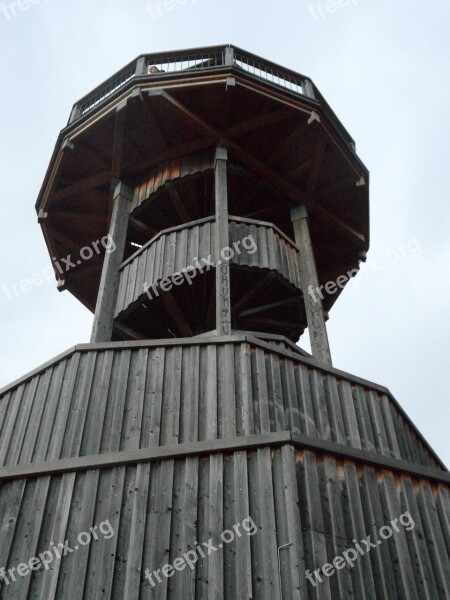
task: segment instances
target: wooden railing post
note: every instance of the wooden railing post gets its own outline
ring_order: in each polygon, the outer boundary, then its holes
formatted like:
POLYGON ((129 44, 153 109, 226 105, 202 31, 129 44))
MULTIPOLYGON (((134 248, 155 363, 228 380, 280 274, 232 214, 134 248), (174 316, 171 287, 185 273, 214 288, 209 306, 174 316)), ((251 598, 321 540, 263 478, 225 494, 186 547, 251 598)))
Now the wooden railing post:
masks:
POLYGON ((230 275, 229 262, 221 257, 222 250, 229 247, 228 199, 227 188, 227 164, 228 154, 226 148, 217 147, 215 157, 215 206, 216 228, 215 244, 216 264, 216 325, 217 335, 227 335, 231 334, 231 306, 230 275))
POLYGON ((79 103, 74 105, 69 118, 69 124, 70 124, 77 120, 81 115, 80 105, 79 103))
POLYGON ((146 57, 143 56, 138 58, 136 65, 135 76, 140 76, 146 74, 146 57))
POLYGON ((91 342, 94 343, 111 341, 113 332, 114 316, 116 305, 120 274, 119 269, 123 260, 128 224, 130 204, 132 197, 132 190, 121 181, 116 186, 114 191, 113 208, 109 232, 110 240, 113 244, 113 251, 105 254, 92 331, 91 342))
POLYGON ((314 87, 313 86, 312 82, 308 79, 304 79, 302 82, 302 87, 304 95, 310 98, 315 99, 314 87))
POLYGON ((225 48, 225 65, 228 66, 233 66, 235 57, 234 54, 234 48, 230 46, 229 46, 225 48))
POLYGON ((291 218, 293 223, 296 243, 299 249, 299 256, 300 278, 303 293, 312 353, 313 357, 322 363, 328 366, 332 366, 331 356, 322 303, 320 296, 317 292, 319 284, 309 228, 307 211, 305 206, 299 206, 291 210, 291 218))

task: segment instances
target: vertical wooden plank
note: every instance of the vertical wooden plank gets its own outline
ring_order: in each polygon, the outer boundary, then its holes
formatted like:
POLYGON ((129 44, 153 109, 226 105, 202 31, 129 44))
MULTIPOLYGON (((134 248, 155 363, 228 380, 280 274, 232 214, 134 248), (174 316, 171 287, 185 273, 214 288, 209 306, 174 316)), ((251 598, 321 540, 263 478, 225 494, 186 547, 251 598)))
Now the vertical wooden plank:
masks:
POLYGON ((39 382, 39 377, 38 375, 25 384, 24 391, 21 401, 19 411, 16 416, 15 422, 11 424, 14 425, 9 433, 9 444, 5 441, 3 462, 5 466, 18 464, 19 459, 22 449, 26 433, 33 404, 34 403, 39 382))
POLYGON ((280 247, 281 253, 282 262, 281 267, 281 272, 283 275, 285 279, 289 281, 288 253, 286 246, 286 244, 283 238, 278 235, 277 236, 277 240, 280 247))
MULTIPOLYGON (((197 543, 203 548, 202 543, 208 541, 209 535, 209 482, 210 470, 209 457, 200 457, 199 462, 198 491, 197 522, 197 543)), ((205 600, 207 594, 208 580, 208 574, 206 562, 207 558, 202 559, 195 564, 195 578, 196 582, 195 589, 196 593, 195 600, 205 600)))
POLYGON ((283 598, 292 598, 292 600, 300 600, 308 597, 307 583, 304 576, 305 570, 302 525, 298 506, 299 502, 295 465, 295 455, 294 448, 287 445, 273 452, 273 476, 277 539, 277 545, 279 549, 279 565, 283 598))
MULTIPOLYGON (((28 482, 23 496, 21 505, 14 534, 14 539, 9 556, 8 569, 16 567, 21 563, 27 562, 33 557, 37 555, 39 537, 40 535, 50 483, 50 477, 43 477, 28 482)), ((29 576, 21 577, 17 574, 15 574, 16 581, 12 581, 8 589, 8 600, 24 600, 27 598, 29 586, 31 581, 29 576)))
POLYGON ((135 258, 128 264, 129 268, 129 275, 127 285, 126 295, 125 300, 125 306, 128 307, 133 303, 136 298, 135 293, 135 288, 136 280, 138 273, 138 266, 139 262, 137 258, 135 258))
MULTIPOLYGON (((28 498, 25 493, 27 483, 26 480, 15 480, 7 483, 3 483, 0 487, 0 567, 6 567, 10 561, 9 558, 13 545, 13 541, 16 534, 16 529, 20 526, 19 519, 26 510, 22 510, 22 502, 28 498)), ((7 586, 0 578, 0 591, 5 590, 7 586)))
POLYGON ((111 382, 110 394, 108 400, 108 410, 105 422, 104 436, 102 438, 102 451, 116 452, 120 450, 125 403, 129 379, 130 372, 131 350, 121 350, 117 357, 118 361, 118 368, 114 372, 113 378, 111 382))
POLYGON ((175 272, 176 242, 177 244, 177 232, 172 232, 166 236, 166 250, 164 258, 163 271, 163 278, 167 277, 171 275, 175 272))
POLYGON ((52 380, 56 373, 57 365, 45 370, 39 376, 39 383, 36 393, 36 397, 30 412, 29 419, 29 424, 25 432, 25 437, 22 449, 18 461, 19 465, 33 462, 36 460, 42 460, 49 440, 54 414, 51 414, 50 420, 45 420, 44 416, 46 413, 46 405, 50 403, 49 393, 52 380), (42 436, 43 445, 39 445, 42 436), (36 454, 36 447, 40 448, 36 454))
POLYGON ((277 267, 276 250, 277 245, 275 235, 273 230, 270 230, 270 233, 268 235, 268 249, 269 269, 274 271, 277 267))
POLYGON ((361 440, 358 425, 355 406, 350 383, 346 381, 341 381, 338 385, 340 400, 341 404, 346 437, 346 444, 354 448, 362 448, 361 440))
MULTIPOLYGON (((54 424, 60 409, 60 399, 63 382, 65 377, 66 361, 62 361, 55 365, 53 369, 49 369, 49 378, 46 395, 43 389, 38 392, 43 395, 43 400, 44 404, 42 409, 41 424, 37 429, 37 433, 36 442, 30 462, 39 462, 44 461, 53 440, 52 436, 54 424)), ((36 424, 40 422, 35 415, 31 415, 30 422, 36 424)))
POLYGON ((156 244, 155 266, 155 270, 153 275, 153 279, 155 283, 159 282, 163 277, 164 258, 168 239, 166 234, 163 234, 158 240, 156 244))
POLYGON ((270 433, 270 416, 268 404, 269 404, 265 358, 264 350, 260 348, 256 348, 251 354, 252 364, 252 374, 253 396, 254 409, 255 427, 255 433, 270 433))
MULTIPOLYGON (((353 547, 358 542, 366 538, 368 526, 365 522, 360 494, 358 476, 354 463, 345 463, 344 468, 345 485, 346 491, 344 509, 346 517, 347 527, 350 539, 348 545, 353 547)), ((351 570, 352 579, 354 588, 355 597, 362 600, 376 600, 375 583, 370 560, 364 560, 364 556, 358 557, 354 566, 351 570)))
POLYGON ((218 426, 217 419, 217 348, 213 345, 209 345, 200 349, 200 361, 205 370, 205 374, 200 383, 200 411, 199 432, 200 440, 208 440, 217 439, 217 430, 218 426))
POLYGON ((183 347, 182 354, 182 375, 180 403, 180 443, 195 443, 199 438, 198 426, 199 428, 199 406, 200 386, 199 382, 200 378, 200 351, 199 346, 183 347))
POLYGON ((324 378, 321 372, 315 369, 314 369, 309 372, 310 380, 310 387, 312 398, 312 403, 315 416, 316 425, 321 439, 330 440, 332 439, 331 428, 328 412, 328 408, 324 386, 324 378))
POLYGON ((109 352, 97 353, 96 368, 93 380, 92 394, 89 402, 83 435, 82 443, 80 449, 80 455, 85 456, 98 454, 102 439, 98 432, 103 432, 106 411, 109 395, 109 389, 111 382, 114 377, 113 370, 114 351, 109 352))
POLYGON ((252 255, 257 261, 260 267, 265 269, 269 267, 268 246, 268 242, 267 238, 271 235, 271 231, 265 227, 257 227, 256 230, 257 237, 255 241, 257 245, 257 251, 252 255))
POLYGON ((2 450, 2 442, 4 439, 6 426, 7 426, 10 415, 11 417, 11 412, 18 404, 15 400, 17 393, 23 393, 23 384, 0 396, 0 454, 2 450))
POLYGON ((115 552, 115 567, 113 573, 113 579, 111 589, 111 595, 107 598, 111 600, 123 599, 129 550, 129 542, 131 534, 131 523, 133 516, 133 501, 137 484, 137 472, 136 465, 128 465, 125 470, 124 483, 123 492, 121 496, 120 517, 118 528, 114 533, 117 538, 115 552))
POLYGON ((411 461, 417 464, 420 464, 420 459, 415 436, 412 432, 410 427, 405 421, 404 426, 405 438, 407 442, 410 457, 411 461))
POLYGON ((202 259, 206 259, 211 253, 211 224, 208 222, 200 226, 199 227, 199 252, 198 256, 199 262, 203 265, 202 259))
POLYGON ((173 347, 166 350, 165 376, 163 386, 163 406, 161 418, 162 420, 160 441, 161 445, 174 445, 179 443, 180 428, 179 424, 180 416, 181 371, 182 359, 182 347, 173 347))
MULTIPOLYGON (((401 527, 399 532, 395 532, 390 539, 382 542, 389 544, 393 561, 394 574, 397 581, 399 600, 408 600, 418 598, 418 594, 416 585, 407 542, 405 530, 401 527)), ((385 524, 389 525, 392 520, 400 517, 402 511, 399 500, 398 489, 398 479, 388 472, 384 472, 380 484, 380 488, 385 524)))
POLYGON ((332 440, 341 445, 345 445, 346 441, 346 437, 343 417, 341 407, 340 399, 337 386, 336 378, 331 375, 326 375, 324 378, 324 387, 330 420, 332 440))
POLYGON ((148 251, 144 250, 139 256, 137 260, 138 260, 138 267, 133 296, 136 299, 140 298, 143 294, 145 279, 146 267, 148 255, 148 251))
POLYGON ((80 358, 80 353, 76 352, 71 356, 67 363, 64 380, 62 388, 58 412, 55 419, 51 437, 52 439, 46 458, 48 460, 55 460, 62 457, 62 452, 64 440, 66 433, 66 427, 70 412, 72 403, 74 389, 76 384, 80 358))
POLYGON ((92 541, 89 547, 88 575, 86 583, 85 596, 93 600, 104 600, 105 597, 110 598, 115 567, 122 499, 124 490, 126 467, 123 466, 101 472, 98 491, 98 501, 96 507, 94 519, 90 525, 94 526, 108 520, 114 533, 109 539, 100 535, 98 540, 92 541))
POLYGON ((301 399, 297 389, 296 372, 293 361, 287 359, 282 360, 280 365, 283 390, 285 416, 287 428, 294 432, 301 433, 302 429, 300 422, 300 407, 301 399))
POLYGON ((79 548, 63 558, 64 562, 58 580, 56 597, 70 598, 74 600, 82 600, 88 575, 88 562, 90 545, 78 546, 78 535, 83 532, 88 532, 93 523, 97 498, 99 475, 99 470, 92 470, 77 474, 74 487, 67 528, 65 534, 71 549, 79 548))
MULTIPOLYGON (((23 399, 31 383, 23 383, 14 392, 10 394, 9 408, 8 413, 8 418, 4 420, 2 428, 2 435, 0 439, 0 466, 7 466, 7 457, 13 442, 13 433, 17 426, 18 422, 18 415, 21 408, 25 403, 23 399)), ((2 401, 6 403, 6 398, 2 401)))
MULTIPOLYGON (((147 259, 145 277, 145 283, 150 287, 155 281, 156 256, 156 252, 157 242, 153 242, 146 251, 148 255, 147 259)), ((151 295, 151 292, 148 293, 151 295)))
MULTIPOLYGON (((317 465, 314 453, 306 451, 297 454, 297 474, 298 490, 301 513, 301 520, 304 531, 305 567, 311 572, 321 568, 328 560, 321 498, 317 465)), ((329 578, 325 578, 312 589, 308 583, 311 600, 332 600, 329 578)))
POLYGON ((254 453, 249 455, 249 475, 250 513, 259 531, 251 538, 252 560, 252 580, 254 596, 260 600, 280 600, 278 581, 278 568, 277 545, 273 488, 271 451, 267 449, 259 449, 254 453))
POLYGON ((179 272, 187 266, 187 249, 188 233, 188 229, 184 228, 178 233, 175 260, 175 271, 179 272))
POLYGON ((377 544, 379 537, 379 530, 385 523, 381 501, 378 479, 378 475, 372 467, 365 467, 361 475, 361 501, 363 509, 366 526, 365 538, 370 535, 370 542, 374 543, 379 546, 375 549, 371 549, 370 553, 366 560, 370 559, 374 576, 376 582, 378 598, 398 598, 396 578, 393 567, 393 562, 390 551, 389 545, 386 543, 377 544))
POLYGON ((200 226, 195 226, 190 228, 189 233, 189 239, 187 259, 187 266, 195 268, 195 264, 201 256, 200 255, 200 226))
POLYGON ((165 355, 166 351, 164 347, 159 347, 150 351, 149 356, 149 362, 147 368, 148 373, 147 377, 145 395, 143 418, 143 429, 141 439, 141 448, 158 446, 160 442, 163 394, 163 387, 165 368, 165 355))
POLYGON ((129 382, 126 394, 124 398, 125 409, 124 414, 120 447, 120 451, 135 450, 140 449, 143 409, 146 381, 146 369, 148 361, 148 349, 144 348, 132 351, 129 372, 129 382))
POLYGON ((292 386, 292 382, 293 374, 292 370, 287 368, 288 366, 292 367, 291 363, 287 361, 280 361, 280 357, 272 352, 266 355, 267 382, 269 401, 270 420, 271 424, 270 427, 271 431, 284 431, 292 428, 293 411, 297 408, 291 404, 294 393, 292 386), (285 414, 286 412, 287 425, 285 421, 285 414))
POLYGON ((64 441, 63 455, 69 457, 79 456, 84 430, 86 420, 87 410, 93 385, 93 379, 96 365, 97 353, 94 352, 81 355, 78 373, 77 384, 74 390, 72 408, 67 424, 67 428, 64 441))
POLYGON ((444 538, 448 556, 450 557, 450 493, 447 487, 439 484, 436 494, 436 506, 439 518, 441 528, 444 538))
POLYGON ((154 575, 153 584, 147 578, 141 588, 141 599, 168 600, 168 579, 161 574, 162 567, 170 562, 170 547, 174 476, 174 460, 168 460, 155 464, 151 471, 151 479, 147 510, 145 540, 143 560, 143 571, 149 570, 150 574, 159 570, 159 579, 154 575))
POLYGON ((420 509, 425 537, 430 557, 433 567, 434 575, 439 594, 439 598, 450 598, 450 563, 448 557, 437 510, 435 504, 432 491, 428 482, 422 481, 419 487, 418 494, 418 502, 420 509))
POLYGON ((235 346, 235 370, 236 392, 237 416, 237 435, 247 436, 255 433, 253 417, 252 377, 251 352, 249 344, 244 343, 235 346))
POLYGON ((401 458, 401 455, 396 431, 392 417, 391 410, 390 411, 391 405, 389 398, 386 395, 382 395, 380 399, 380 407, 384 420, 385 428, 389 447, 391 450, 391 455, 396 458, 401 458))
POLYGON ((407 533, 406 536, 414 574, 420 600, 432 600, 439 597, 439 594, 434 577, 430 554, 427 547, 426 536, 422 522, 422 518, 416 500, 416 493, 414 489, 414 484, 409 477, 402 477, 400 484, 402 511, 407 511, 411 517, 414 524, 414 529, 407 533))
MULTIPOLYGON (((225 460, 224 467, 224 528, 231 531, 235 531, 234 527, 240 524, 250 516, 247 456, 246 452, 236 452, 225 460)), ((251 554, 251 543, 249 534, 241 527, 236 534, 235 540, 230 544, 224 545, 225 576, 224 580, 225 586, 225 600, 234 600, 238 598, 246 599, 253 598, 251 554)))
MULTIPOLYGON (((342 464, 337 464, 336 459, 325 457, 319 467, 318 473, 320 483, 323 506, 324 529, 327 533, 327 554, 329 558, 328 562, 332 563, 335 557, 340 556, 349 546, 343 507, 343 491, 342 487, 343 471, 342 464)), ((329 579, 332 597, 343 598, 359 597, 354 593, 350 572, 346 567, 344 569, 336 569, 334 574, 329 579)))
POLYGON ((402 459, 407 461, 412 462, 412 459, 410 455, 410 451, 408 446, 408 442, 405 435, 405 424, 403 420, 398 413, 394 406, 391 405, 391 417, 394 423, 395 429, 396 429, 399 446, 402 459))
POLYGON ((123 268, 119 270, 119 286, 116 304, 115 311, 115 317, 126 308, 126 304, 125 304, 127 288, 129 271, 129 264, 123 268))
POLYGON ((391 456, 391 450, 389 447, 386 431, 380 408, 379 400, 376 392, 369 390, 366 394, 371 421, 373 425, 375 434, 375 441, 378 452, 386 456, 391 456))
POLYGON ((299 404, 300 416, 301 432, 311 437, 320 436, 319 431, 312 402, 312 396, 310 384, 309 368, 300 364, 296 370, 297 378, 297 388, 299 395, 299 404))
POLYGON ((225 344, 222 346, 218 347, 218 360, 217 364, 218 382, 217 398, 218 406, 218 438, 236 438, 236 402, 234 373, 234 348, 232 344, 225 344))
POLYGON ((283 238, 283 242, 285 247, 286 252, 287 272, 287 278, 291 283, 294 279, 294 276, 292 258, 292 248, 283 238))
POLYGON ((355 406, 355 411, 358 423, 358 428, 360 432, 362 448, 372 452, 376 452, 375 437, 372 429, 371 416, 369 413, 367 396, 366 396, 365 391, 361 386, 357 386, 352 390, 355 406))
POLYGON ((136 464, 136 470, 135 489, 131 492, 132 502, 132 509, 129 538, 126 549, 127 549, 125 571, 125 579, 122 598, 138 599, 141 580, 144 575, 142 566, 143 552, 145 537, 147 509, 150 477, 150 464, 136 464))
MULTIPOLYGON (((59 492, 56 505, 48 506, 52 516, 52 524, 50 538, 44 545, 41 540, 39 547, 39 553, 51 548, 49 542, 53 542, 57 548, 59 543, 64 544, 73 495, 76 473, 66 473, 61 477, 59 485, 59 492)), ((37 597, 52 600, 56 597, 56 593, 59 574, 62 567, 63 556, 61 560, 55 560, 52 565, 51 569, 45 570, 41 573, 40 583, 39 587, 36 591, 39 595, 37 597)))
MULTIPOLYGON (((185 553, 196 549, 195 543, 196 539, 197 527, 198 473, 198 457, 193 457, 177 464, 176 468, 173 493, 174 501, 172 513, 171 546, 170 558, 171 564, 178 558, 182 558, 185 553)), ((169 598, 182 598, 186 600, 195 600, 195 568, 186 567, 181 571, 177 571, 169 582, 169 598)))

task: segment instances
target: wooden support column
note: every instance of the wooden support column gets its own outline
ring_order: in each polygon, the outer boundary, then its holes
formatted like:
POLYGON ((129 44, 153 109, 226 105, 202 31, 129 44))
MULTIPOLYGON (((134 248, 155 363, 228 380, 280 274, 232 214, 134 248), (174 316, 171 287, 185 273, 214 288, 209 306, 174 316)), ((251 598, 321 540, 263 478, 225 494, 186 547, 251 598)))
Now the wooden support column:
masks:
POLYGON ((313 357, 322 363, 328 366, 332 366, 331 356, 328 339, 322 302, 320 295, 316 291, 319 285, 314 255, 311 240, 308 222, 308 217, 306 207, 302 205, 291 210, 291 218, 293 223, 296 243, 300 252, 299 260, 300 270, 300 277, 303 293, 312 353, 313 357))
POLYGON ((228 201, 227 186, 227 164, 228 154, 225 148, 218 147, 216 150, 215 161, 215 207, 216 229, 215 243, 216 259, 216 325, 217 335, 231 335, 231 307, 230 274, 229 262, 221 257, 222 250, 229 247, 228 201))
POLYGON ((119 268, 123 261, 128 224, 129 210, 133 191, 120 181, 115 188, 113 198, 113 206, 109 232, 115 246, 114 251, 105 254, 92 332, 91 343, 107 342, 112 340, 114 314, 116 306, 119 283, 119 268))

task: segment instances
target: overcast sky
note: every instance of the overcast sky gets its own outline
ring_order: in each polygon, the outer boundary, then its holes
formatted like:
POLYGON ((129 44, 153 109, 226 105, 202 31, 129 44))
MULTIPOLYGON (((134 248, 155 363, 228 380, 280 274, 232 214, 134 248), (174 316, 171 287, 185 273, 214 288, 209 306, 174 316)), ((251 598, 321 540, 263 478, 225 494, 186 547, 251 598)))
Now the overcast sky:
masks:
POLYGON ((182 48, 231 43, 311 77, 356 141, 358 154, 371 172, 371 247, 368 261, 331 310, 328 326, 334 366, 388 387, 444 461, 450 466, 449 421, 449 335, 450 260, 449 127, 449 34, 450 3, 446 0, 345 0, 330 2, 299 0, 188 0, 158 5, 157 0, 116 0, 83 2, 79 0, 21 0, 21 10, 10 0, 0 3, 0 149, 2 209, 0 223, 0 387, 75 344, 89 341, 92 315, 67 292, 58 293, 53 282, 34 287, 10 300, 5 287, 44 271, 51 264, 33 207, 59 131, 66 123, 73 103, 139 54, 182 48))

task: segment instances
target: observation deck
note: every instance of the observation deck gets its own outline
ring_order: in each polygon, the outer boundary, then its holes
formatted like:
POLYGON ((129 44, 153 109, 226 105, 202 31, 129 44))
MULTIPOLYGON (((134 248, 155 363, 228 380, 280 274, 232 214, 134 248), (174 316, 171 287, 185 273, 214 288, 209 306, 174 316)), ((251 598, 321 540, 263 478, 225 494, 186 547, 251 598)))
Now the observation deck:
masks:
MULTIPOLYGON (((191 229, 190 222, 205 221, 198 231, 213 227, 214 205, 214 151, 219 144, 228 151, 228 209, 233 217, 252 223, 259 233, 276 230, 277 249, 270 247, 257 255, 261 272, 249 271, 234 286, 235 297, 253 285, 268 292, 268 305, 287 302, 278 321, 261 312, 252 320, 233 312, 233 328, 259 329, 269 333, 279 332, 296 342, 306 326, 305 311, 299 307, 303 292, 286 272, 273 253, 289 249, 290 260, 298 260, 290 210, 300 204, 307 207, 319 286, 335 280, 339 275, 357 271, 369 248, 368 171, 356 155, 354 142, 311 79, 230 45, 141 55, 73 105, 67 126, 61 131, 36 206, 51 257, 78 257, 80 249, 107 235, 112 212, 111 184, 124 181, 131 190, 132 202, 124 252, 123 279, 135 262, 140 267, 153 246, 191 229), (260 280, 281 273, 281 278, 294 286, 283 298, 260 280)), ((100 253, 87 260, 73 260, 73 268, 57 274, 59 290, 67 289, 93 312, 96 307, 104 256, 100 253)), ((136 304, 141 292, 137 287, 115 307, 115 315, 125 318, 132 306, 137 318, 143 317, 136 304)), ((197 280, 188 293, 211 295, 213 286, 207 277, 197 280)), ((183 331, 207 331, 212 328, 211 314, 183 331)), ((328 312, 342 291, 340 287, 331 294, 324 293, 323 308, 328 312)), ((205 258, 211 252, 207 241, 200 241, 199 254, 191 253, 191 257, 205 258)), ((159 327, 148 326, 142 336, 163 335, 159 327)), ((171 315, 166 327, 181 334, 171 315)), ((114 339, 130 339, 122 331, 116 330, 114 339)), ((162 268, 154 278, 167 274, 162 268)), ((257 308, 247 302, 246 310, 257 308)))

